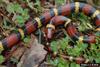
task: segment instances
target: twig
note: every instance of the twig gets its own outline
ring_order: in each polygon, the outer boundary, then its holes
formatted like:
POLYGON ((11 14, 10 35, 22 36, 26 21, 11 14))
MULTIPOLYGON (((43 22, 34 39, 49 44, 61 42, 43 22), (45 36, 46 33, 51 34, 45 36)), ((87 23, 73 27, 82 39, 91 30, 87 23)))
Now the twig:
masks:
POLYGON ((2 12, 1 8, 0 11, 0 15, 8 19, 10 22, 11 23, 14 25, 16 25, 16 23, 14 21, 13 22, 11 18, 7 16, 4 12, 2 12))

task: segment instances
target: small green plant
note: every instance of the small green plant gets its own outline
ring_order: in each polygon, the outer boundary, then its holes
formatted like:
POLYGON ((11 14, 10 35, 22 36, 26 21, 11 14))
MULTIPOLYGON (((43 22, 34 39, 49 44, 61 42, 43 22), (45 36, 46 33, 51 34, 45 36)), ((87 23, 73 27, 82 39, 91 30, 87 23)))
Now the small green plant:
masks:
POLYGON ((23 26, 25 21, 29 19, 28 9, 24 9, 17 3, 11 3, 7 5, 7 10, 10 14, 13 13, 15 17, 14 21, 21 27, 23 26))

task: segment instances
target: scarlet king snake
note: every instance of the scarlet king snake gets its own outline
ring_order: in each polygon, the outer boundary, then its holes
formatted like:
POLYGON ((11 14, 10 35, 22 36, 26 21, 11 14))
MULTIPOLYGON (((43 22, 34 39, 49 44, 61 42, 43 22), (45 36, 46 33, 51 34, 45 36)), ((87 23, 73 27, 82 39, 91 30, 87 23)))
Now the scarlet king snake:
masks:
MULTIPOLYGON (((84 35, 80 35, 78 31, 76 29, 74 25, 72 25, 68 22, 70 24, 64 23, 63 24, 63 20, 65 23, 66 19, 65 21, 66 18, 62 20, 61 21, 62 17, 63 16, 68 16, 72 13, 77 13, 82 12, 86 15, 90 17, 95 21, 93 22, 96 27, 96 31, 100 32, 100 12, 91 6, 87 4, 76 2, 74 3, 67 4, 63 6, 62 6, 57 9, 55 8, 50 10, 50 12, 44 13, 42 16, 34 18, 34 21, 30 21, 25 24, 20 30, 19 28, 19 32, 11 34, 9 37, 7 37, 4 39, 0 41, 0 49, 5 49, 10 48, 20 41, 21 40, 27 35, 35 31, 42 26, 46 25, 47 23, 48 25, 47 24, 47 28, 50 27, 48 28, 53 28, 54 30, 55 26, 54 25, 64 24, 66 30, 68 34, 73 40, 74 37, 74 40, 78 40, 84 42, 91 43, 95 43, 95 41, 96 43, 95 38, 96 40, 95 35, 89 35, 91 36, 84 35), (55 22, 56 20, 56 24, 52 25, 54 24, 48 24, 48 23, 53 17, 56 19, 55 22), (58 16, 56 15, 62 15, 62 16, 55 17, 53 16, 58 16)), ((48 34, 49 35, 50 32, 49 31, 48 34)), ((50 38, 52 37, 47 37, 50 38)), ((51 32, 52 33, 52 30, 51 32)))

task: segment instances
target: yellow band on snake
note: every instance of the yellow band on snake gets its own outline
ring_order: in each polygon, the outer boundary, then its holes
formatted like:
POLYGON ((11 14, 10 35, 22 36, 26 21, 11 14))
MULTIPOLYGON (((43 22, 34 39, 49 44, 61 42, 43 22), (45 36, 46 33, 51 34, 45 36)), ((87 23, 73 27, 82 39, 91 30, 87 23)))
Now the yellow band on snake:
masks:
POLYGON ((35 20, 36 20, 38 24, 38 28, 40 28, 42 25, 40 19, 41 18, 36 17, 35 20))
POLYGON ((83 42, 83 36, 80 36, 79 38, 79 42, 83 42))
POLYGON ((100 28, 97 28, 96 31, 100 31, 100 28))
POLYGON ((22 40, 24 37, 24 31, 22 29, 18 29, 19 33, 20 32, 22 40))
POLYGON ((92 18, 94 18, 99 14, 100 14, 99 10, 97 10, 93 13, 92 18))
POLYGON ((72 21, 69 19, 68 18, 67 23, 66 21, 64 25, 66 28, 67 24, 68 24, 72 21))
POLYGON ((0 40, 0 50, 4 50, 4 48, 2 42, 0 40))
POLYGON ((45 27, 55 29, 55 26, 52 24, 47 24, 47 26, 45 27))
POLYGON ((78 13, 79 11, 79 2, 75 2, 75 13, 78 13))
POLYGON ((53 10, 55 14, 56 17, 58 15, 58 11, 55 7, 53 10))

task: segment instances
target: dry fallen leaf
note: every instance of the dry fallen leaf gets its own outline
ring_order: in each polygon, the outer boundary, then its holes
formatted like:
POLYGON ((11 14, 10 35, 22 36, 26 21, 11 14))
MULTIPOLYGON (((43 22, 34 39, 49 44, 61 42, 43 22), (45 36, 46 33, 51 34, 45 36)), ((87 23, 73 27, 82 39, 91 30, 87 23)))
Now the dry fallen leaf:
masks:
POLYGON ((43 45, 38 43, 37 39, 32 35, 30 44, 31 46, 31 48, 27 50, 23 56, 23 57, 20 62, 17 66, 18 67, 38 67, 38 66, 44 59, 47 53, 43 48, 45 47, 43 45))

